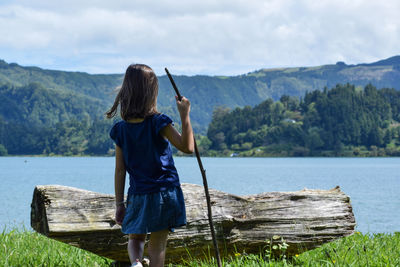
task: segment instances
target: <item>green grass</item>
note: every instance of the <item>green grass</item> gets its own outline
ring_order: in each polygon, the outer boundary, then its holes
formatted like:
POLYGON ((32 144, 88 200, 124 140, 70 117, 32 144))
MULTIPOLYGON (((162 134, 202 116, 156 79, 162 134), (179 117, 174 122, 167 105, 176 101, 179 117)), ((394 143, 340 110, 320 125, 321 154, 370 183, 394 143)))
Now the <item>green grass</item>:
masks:
MULTIPOLYGON (((234 256, 223 259, 223 266, 247 266, 251 267, 266 266, 369 266, 400 266, 400 232, 392 234, 373 234, 375 235, 357 233, 354 235, 325 245, 321 247, 294 257, 290 259, 283 257, 273 260, 269 260, 269 250, 263 255, 248 255, 245 253, 238 253, 234 256)), ((4 230, 0 235, 0 266, 109 266, 112 261, 104 258, 68 245, 52 240, 33 232, 24 230, 14 230, 8 231, 4 230)), ((190 266, 195 267, 216 266, 214 259, 211 258, 204 261, 200 261, 193 259, 188 255, 189 260, 182 265, 168 265, 171 266, 190 266)))
POLYGON ((0 236, 0 266, 55 266, 109 266, 112 261, 85 251, 45 237, 37 233, 29 231, 15 230, 9 231, 3 230, 0 236))

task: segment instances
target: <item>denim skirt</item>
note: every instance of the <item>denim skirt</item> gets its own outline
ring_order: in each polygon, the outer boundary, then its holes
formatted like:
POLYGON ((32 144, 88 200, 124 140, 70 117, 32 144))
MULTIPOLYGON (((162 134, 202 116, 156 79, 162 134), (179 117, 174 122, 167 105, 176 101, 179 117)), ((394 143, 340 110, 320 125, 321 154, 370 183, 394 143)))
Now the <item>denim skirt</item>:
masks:
POLYGON ((126 234, 144 234, 168 229, 174 232, 174 228, 186 225, 186 214, 183 194, 180 186, 168 188, 159 192, 144 194, 128 194, 126 213, 122 225, 122 232, 126 234))

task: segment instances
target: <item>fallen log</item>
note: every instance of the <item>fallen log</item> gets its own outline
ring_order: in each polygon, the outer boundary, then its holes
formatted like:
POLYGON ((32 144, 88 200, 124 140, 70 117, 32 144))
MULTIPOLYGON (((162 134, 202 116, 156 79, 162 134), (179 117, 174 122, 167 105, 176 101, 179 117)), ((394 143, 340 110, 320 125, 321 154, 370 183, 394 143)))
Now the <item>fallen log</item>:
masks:
MULTIPOLYGON (((289 245, 285 253, 289 256, 303 252, 339 238, 353 234, 355 225, 355 220, 349 198, 337 187, 330 190, 312 190, 306 189, 295 192, 273 192, 244 196, 238 196, 211 189, 210 193, 213 209, 213 216, 217 238, 221 254, 225 256, 237 252, 258 253, 269 249, 269 243, 283 242, 289 245)), ((115 224, 114 217, 115 207, 114 196, 58 185, 35 186, 31 208, 31 225, 34 230, 48 237, 117 261, 124 262, 129 261, 126 249, 127 237, 121 233, 120 226, 115 224)), ((185 199, 188 225, 178 229, 169 235, 167 247, 167 262, 179 262, 183 259, 194 258, 204 258, 212 247, 212 240, 208 224, 207 209, 202 186, 190 184, 182 184, 185 199)))

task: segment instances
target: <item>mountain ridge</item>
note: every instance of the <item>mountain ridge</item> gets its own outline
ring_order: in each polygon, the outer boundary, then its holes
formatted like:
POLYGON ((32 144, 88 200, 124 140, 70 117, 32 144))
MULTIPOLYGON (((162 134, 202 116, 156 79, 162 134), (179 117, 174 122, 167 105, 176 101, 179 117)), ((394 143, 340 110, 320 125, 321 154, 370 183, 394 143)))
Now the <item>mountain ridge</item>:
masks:
MULTIPOLYGON (((343 61, 338 61, 334 64, 326 64, 314 66, 302 67, 298 66, 288 67, 266 68, 257 69, 246 74, 230 75, 208 75, 204 74, 184 75, 178 74, 177 76, 195 77, 196 76, 205 77, 226 78, 246 75, 264 70, 270 70, 268 71, 279 70, 291 69, 304 68, 315 68, 327 66, 338 65, 342 65, 350 67, 363 65, 361 66, 384 65, 400 65, 400 55, 396 55, 390 57, 369 63, 347 64, 343 61)), ((50 69, 27 65, 27 66, 20 65, 15 62, 6 62, 4 59, 0 59, 0 68, 5 67, 3 65, 16 66, 28 69, 45 71, 58 72, 75 73, 89 75, 93 76, 110 75, 117 75, 121 76, 124 73, 90 73, 83 71, 71 71, 50 69)), ((167 75, 156 75, 159 77, 165 76, 167 75)))

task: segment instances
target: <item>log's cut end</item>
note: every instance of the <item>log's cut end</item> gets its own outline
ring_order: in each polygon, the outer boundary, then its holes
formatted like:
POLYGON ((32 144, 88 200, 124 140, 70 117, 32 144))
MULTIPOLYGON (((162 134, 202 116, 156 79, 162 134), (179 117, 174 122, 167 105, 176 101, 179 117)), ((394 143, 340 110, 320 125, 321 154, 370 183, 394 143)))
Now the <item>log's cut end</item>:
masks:
MULTIPOLYGON (((243 196, 238 196, 211 189, 209 190, 212 205, 214 225, 222 256, 237 252, 257 253, 264 251, 269 241, 277 243, 284 242, 289 245, 286 254, 291 255, 298 254, 339 238, 350 235, 354 233, 355 221, 350 202, 350 198, 337 187, 330 190, 314 190, 306 189, 294 192, 269 192, 255 195, 243 196)), ((115 209, 114 196, 64 186, 50 185, 35 187, 31 208, 31 224, 33 229, 49 237, 66 243, 118 261, 129 261, 126 248, 127 242, 127 236, 122 233, 119 226, 115 224, 114 217, 115 209)), ((208 222, 207 207, 202 186, 190 184, 182 184, 186 207, 187 219, 187 225, 176 230, 169 234, 167 246, 167 262, 174 263, 190 258, 204 258, 213 245, 208 222)))
POLYGON ((107 230, 120 227, 115 224, 114 215, 114 196, 103 194, 66 186, 54 185, 47 186, 36 186, 31 207, 31 222, 32 228, 45 235, 51 236, 55 233, 63 233, 97 231, 107 230))
POLYGON ((54 239, 86 250, 102 256, 121 261, 126 261, 127 256, 126 251, 127 237, 121 231, 121 227, 115 223, 114 217, 115 199, 113 195, 102 194, 72 187, 57 185, 35 186, 31 207, 31 225, 34 230, 46 236, 54 239))
POLYGON ((49 232, 48 224, 47 220, 46 207, 49 203, 49 201, 46 197, 46 196, 45 192, 42 192, 46 189, 42 186, 36 186, 33 193, 33 199, 31 205, 31 226, 34 230, 47 236, 49 232))

